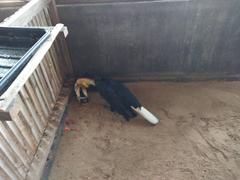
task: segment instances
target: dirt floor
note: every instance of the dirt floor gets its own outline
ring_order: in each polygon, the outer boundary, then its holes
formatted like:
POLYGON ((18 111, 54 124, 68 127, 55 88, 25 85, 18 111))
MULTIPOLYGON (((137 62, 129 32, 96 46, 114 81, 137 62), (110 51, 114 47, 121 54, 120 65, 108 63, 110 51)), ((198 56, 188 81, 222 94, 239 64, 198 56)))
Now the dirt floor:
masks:
POLYGON ((127 84, 146 108, 150 110, 162 120, 157 126, 152 126, 140 117, 135 119, 130 122, 126 122, 118 115, 110 112, 106 104, 97 93, 90 93, 90 104, 80 105, 73 97, 70 103, 68 111, 67 126, 71 130, 65 132, 62 138, 55 162, 49 180, 66 180, 70 179, 83 180, 196 180, 236 180, 240 179, 240 82, 209 82, 187 83, 141 82, 143 83, 131 83, 127 84))

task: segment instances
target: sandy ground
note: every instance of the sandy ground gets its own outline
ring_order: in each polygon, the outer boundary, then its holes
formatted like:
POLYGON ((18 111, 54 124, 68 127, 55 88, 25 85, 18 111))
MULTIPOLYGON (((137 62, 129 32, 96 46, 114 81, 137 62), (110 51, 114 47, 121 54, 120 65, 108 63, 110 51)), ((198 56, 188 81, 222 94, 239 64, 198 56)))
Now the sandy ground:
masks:
POLYGON ((81 105, 73 98, 69 105, 67 121, 72 130, 64 133, 49 180, 66 180, 70 179, 83 180, 196 180, 235 180, 240 179, 240 82, 209 82, 187 83, 141 82, 143 83, 129 83, 128 86, 136 95, 140 100, 144 106, 150 110, 161 119, 161 123, 156 126, 152 126, 140 117, 135 119, 130 122, 126 122, 118 115, 110 112, 106 104, 97 93, 90 94, 91 99, 89 104, 81 105))

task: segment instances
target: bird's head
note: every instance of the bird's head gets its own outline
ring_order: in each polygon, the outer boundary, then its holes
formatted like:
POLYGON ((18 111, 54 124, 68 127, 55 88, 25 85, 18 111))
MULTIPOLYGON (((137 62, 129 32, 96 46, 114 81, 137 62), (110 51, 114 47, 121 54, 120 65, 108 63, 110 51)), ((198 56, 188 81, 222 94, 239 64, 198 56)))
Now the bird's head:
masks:
POLYGON ((81 101, 82 98, 88 98, 87 89, 92 86, 95 86, 95 80, 87 78, 81 78, 77 79, 77 80, 75 84, 75 92, 78 100, 81 101))

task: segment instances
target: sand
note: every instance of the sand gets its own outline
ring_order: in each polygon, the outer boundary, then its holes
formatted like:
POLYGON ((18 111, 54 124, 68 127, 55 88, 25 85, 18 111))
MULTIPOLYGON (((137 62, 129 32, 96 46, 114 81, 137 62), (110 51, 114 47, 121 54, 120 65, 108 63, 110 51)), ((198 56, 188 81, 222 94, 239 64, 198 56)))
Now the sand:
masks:
POLYGON ((160 124, 153 126, 139 116, 130 122, 124 121, 121 116, 109 111, 108 107, 104 100, 96 93, 90 93, 90 103, 83 105, 79 104, 73 96, 68 107, 67 125, 73 130, 65 132, 61 140, 59 149, 50 176, 49 180, 66 180, 70 179, 83 180, 196 180, 236 180, 240 179, 240 82, 207 82, 185 83, 143 82, 139 83, 127 83, 128 87, 132 90, 146 108, 150 110, 161 119, 160 124))

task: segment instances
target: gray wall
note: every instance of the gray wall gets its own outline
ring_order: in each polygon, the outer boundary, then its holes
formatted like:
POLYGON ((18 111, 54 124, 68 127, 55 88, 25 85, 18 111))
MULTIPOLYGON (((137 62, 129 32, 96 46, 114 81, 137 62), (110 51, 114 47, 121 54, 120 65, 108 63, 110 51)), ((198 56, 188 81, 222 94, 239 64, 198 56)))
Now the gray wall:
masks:
MULTIPOLYGON (((240 0, 194 0, 178 2, 162 2, 158 1, 138 2, 133 2, 137 0, 127 0, 132 2, 125 2, 117 3, 116 0, 106 0, 116 2, 98 3, 81 3, 69 5, 67 4, 58 6, 61 21, 68 26, 70 32, 68 41, 76 75, 85 72, 93 72, 98 74, 125 77, 123 76, 160 77, 202 77, 225 77, 229 75, 233 75, 240 74, 240 0)), ((15 9, 6 9, 0 9, 0 20, 5 18, 15 11, 15 9)))
POLYGON ((143 76, 152 75, 158 76, 161 74, 173 75, 180 74, 188 76, 195 74, 211 76, 217 74, 217 75, 236 74, 240 72, 240 0, 189 0, 191 1, 167 2, 155 1, 143 2, 115 3, 83 3, 68 5, 67 4, 58 6, 61 21, 68 26, 70 32, 68 41, 75 71, 77 74, 88 71, 104 75, 117 76, 132 76, 139 75, 143 76))

